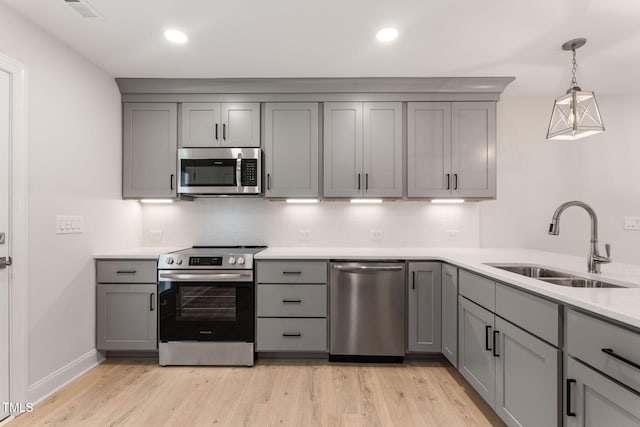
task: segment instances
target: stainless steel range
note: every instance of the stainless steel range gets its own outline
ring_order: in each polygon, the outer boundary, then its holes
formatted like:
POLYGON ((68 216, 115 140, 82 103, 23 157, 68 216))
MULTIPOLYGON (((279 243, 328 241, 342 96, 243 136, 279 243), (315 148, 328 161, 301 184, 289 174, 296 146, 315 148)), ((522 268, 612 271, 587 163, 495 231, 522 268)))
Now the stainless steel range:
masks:
POLYGON ((254 255, 266 247, 256 246, 222 247, 218 246, 194 246, 193 248, 161 255, 158 265, 159 333, 159 355, 160 365, 241 365, 252 366, 254 362, 255 307, 254 255))

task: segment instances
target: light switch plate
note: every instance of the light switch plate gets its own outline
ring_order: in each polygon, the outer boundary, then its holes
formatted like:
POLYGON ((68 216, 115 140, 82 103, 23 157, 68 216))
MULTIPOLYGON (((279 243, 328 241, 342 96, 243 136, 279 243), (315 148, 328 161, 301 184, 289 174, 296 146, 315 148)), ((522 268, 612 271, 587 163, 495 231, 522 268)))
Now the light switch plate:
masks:
POLYGON ((460 231, 458 230, 447 230, 447 237, 449 241, 458 241, 459 239, 460 231))
POLYGON ((627 230, 636 230, 636 231, 640 230, 640 216, 625 216, 624 219, 624 229, 627 230))
POLYGON ((75 215, 76 216, 66 215, 56 215, 56 234, 78 234, 83 233, 84 227, 83 228, 84 221, 84 217, 75 215))

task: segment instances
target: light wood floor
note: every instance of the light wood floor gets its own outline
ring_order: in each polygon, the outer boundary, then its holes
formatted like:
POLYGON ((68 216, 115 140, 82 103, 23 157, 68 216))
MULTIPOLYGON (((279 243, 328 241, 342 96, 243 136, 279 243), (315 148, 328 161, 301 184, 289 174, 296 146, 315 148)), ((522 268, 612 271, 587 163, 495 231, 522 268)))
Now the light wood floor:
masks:
POLYGON ((463 379, 453 367, 443 362, 408 361, 401 365, 346 364, 311 361, 260 360, 253 368, 233 367, 159 367, 157 362, 110 360, 93 369, 37 406, 32 413, 25 413, 9 423, 8 427, 49 425, 62 426, 276 426, 477 426, 500 426, 504 425, 463 379))

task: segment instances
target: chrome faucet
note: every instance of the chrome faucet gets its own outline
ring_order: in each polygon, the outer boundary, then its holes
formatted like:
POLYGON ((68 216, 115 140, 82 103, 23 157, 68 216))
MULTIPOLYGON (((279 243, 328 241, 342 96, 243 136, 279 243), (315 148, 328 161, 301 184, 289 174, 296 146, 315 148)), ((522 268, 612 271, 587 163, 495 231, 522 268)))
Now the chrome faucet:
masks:
POLYGON ((548 234, 553 235, 559 235, 559 226, 560 216, 565 209, 572 206, 578 206, 584 208, 590 216, 591 222, 591 231, 590 248, 588 256, 588 273, 601 273, 600 266, 602 264, 611 262, 610 253, 610 244, 605 244, 606 257, 600 255, 598 249, 598 230, 597 217, 595 212, 590 206, 583 202, 579 201, 570 201, 562 204, 555 210, 549 229, 548 234))

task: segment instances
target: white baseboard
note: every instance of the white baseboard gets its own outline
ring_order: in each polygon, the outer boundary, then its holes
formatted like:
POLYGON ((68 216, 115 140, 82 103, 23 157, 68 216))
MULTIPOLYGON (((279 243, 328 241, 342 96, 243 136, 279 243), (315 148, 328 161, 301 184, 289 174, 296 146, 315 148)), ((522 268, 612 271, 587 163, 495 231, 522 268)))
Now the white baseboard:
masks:
POLYGON ((35 405, 41 402, 51 395, 105 360, 104 355, 94 349, 78 358, 33 384, 29 386, 27 394, 28 396, 28 401, 35 405))

